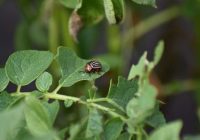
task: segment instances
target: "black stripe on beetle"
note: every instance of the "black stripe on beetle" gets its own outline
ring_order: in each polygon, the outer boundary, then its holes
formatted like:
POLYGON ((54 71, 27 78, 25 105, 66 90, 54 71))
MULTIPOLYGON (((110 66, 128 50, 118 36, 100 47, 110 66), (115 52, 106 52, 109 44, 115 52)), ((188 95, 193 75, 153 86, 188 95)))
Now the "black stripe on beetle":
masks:
POLYGON ((85 72, 88 73, 93 73, 97 72, 97 73, 101 71, 102 70, 102 66, 100 62, 95 60, 93 60, 89 62, 85 65, 85 72))

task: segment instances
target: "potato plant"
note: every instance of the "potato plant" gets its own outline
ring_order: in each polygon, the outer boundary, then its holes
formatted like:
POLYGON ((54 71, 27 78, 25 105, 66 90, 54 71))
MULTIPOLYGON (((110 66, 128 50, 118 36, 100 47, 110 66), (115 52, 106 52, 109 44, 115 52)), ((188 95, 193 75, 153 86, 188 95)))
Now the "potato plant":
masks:
MULTIPOLYGON (((105 96, 100 94, 95 84, 95 80, 103 76, 108 72, 110 68, 106 61, 96 58, 100 62, 102 67, 99 72, 85 72, 85 65, 92 60, 81 59, 75 52, 72 46, 62 47, 56 46, 58 41, 57 28, 54 23, 55 13, 49 20, 49 51, 27 50, 17 51, 10 55, 5 64, 5 68, 0 68, 0 140, 180 140, 179 134, 182 126, 182 121, 166 123, 164 116, 159 108, 161 102, 156 98, 158 91, 149 81, 149 77, 153 69, 158 63, 161 58, 164 48, 164 44, 161 40, 155 49, 153 61, 147 60, 147 51, 142 55, 138 63, 132 65, 128 77, 118 76, 118 83, 114 83, 111 78, 109 88, 105 96), (61 129, 55 128, 55 122, 63 105, 65 110, 69 110, 67 115, 70 115, 70 107, 84 108, 86 111, 79 121, 73 122, 68 121, 65 127, 61 129), (86 81, 92 84, 86 91, 83 89, 85 95, 72 95, 67 93, 65 89, 69 89, 82 81, 86 81), (35 84, 35 90, 23 92, 23 87, 33 83, 35 84), (16 91, 11 93, 7 91, 9 82, 17 86, 16 91), (57 73, 61 74, 57 83, 57 73), (54 72, 50 71, 53 66, 54 72), (56 82, 56 86, 52 85, 56 82)), ((69 31, 74 40, 78 43, 77 35, 80 29, 84 26, 94 24, 102 20, 105 15, 109 24, 117 24, 122 22, 124 18, 125 5, 123 0, 60 0, 56 1, 52 0, 45 0, 43 15, 51 13, 51 9, 56 2, 67 8, 73 9, 69 21, 69 31)), ((139 4, 149 5, 156 7, 156 0, 131 0, 139 4)), ((23 49, 27 47, 23 42, 21 36, 16 36, 20 42, 16 43, 23 49)), ((35 35, 33 38, 42 44, 46 44, 35 35)), ((28 28, 20 28, 19 33, 23 32, 27 33, 28 28)), ((67 43, 70 44, 66 34, 63 33, 67 43)), ((30 20, 28 24, 35 20, 30 20)), ((55 6, 57 9, 61 8, 55 6)))

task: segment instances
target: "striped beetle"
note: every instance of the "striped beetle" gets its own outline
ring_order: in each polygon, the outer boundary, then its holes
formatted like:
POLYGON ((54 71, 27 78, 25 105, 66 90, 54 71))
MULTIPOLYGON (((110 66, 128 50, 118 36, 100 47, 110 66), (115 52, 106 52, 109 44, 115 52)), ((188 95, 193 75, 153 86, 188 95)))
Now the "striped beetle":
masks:
POLYGON ((102 66, 100 62, 95 60, 93 60, 89 62, 85 65, 85 72, 88 73, 93 73, 97 72, 97 73, 101 71, 102 70, 102 66))

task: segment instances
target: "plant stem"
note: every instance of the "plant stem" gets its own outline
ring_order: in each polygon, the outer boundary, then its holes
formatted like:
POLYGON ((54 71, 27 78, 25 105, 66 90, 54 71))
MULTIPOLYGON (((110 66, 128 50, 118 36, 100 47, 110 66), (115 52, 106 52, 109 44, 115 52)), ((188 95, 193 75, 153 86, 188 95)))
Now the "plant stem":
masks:
POLYGON ((20 93, 21 87, 21 85, 18 85, 17 88, 16 92, 19 93, 20 93))
POLYGON ((111 115, 115 117, 119 117, 122 121, 126 122, 127 119, 123 116, 117 113, 113 110, 104 106, 98 104, 85 101, 82 101, 80 98, 69 96, 59 94, 55 94, 49 93, 44 95, 46 98, 59 100, 63 100, 63 101, 67 100, 71 100, 75 102, 76 102, 89 106, 93 107, 106 112, 111 115))
POLYGON ((96 99, 88 99, 87 102, 95 103, 96 102, 107 102, 120 110, 120 111, 125 112, 124 109, 112 100, 111 100, 108 98, 98 98, 96 99))
POLYGON ((60 85, 58 85, 54 91, 53 90, 52 94, 57 94, 57 93, 60 89, 62 87, 61 83, 60 85))
POLYGON ((136 140, 142 140, 142 132, 140 126, 139 126, 137 130, 138 130, 138 132, 136 140))

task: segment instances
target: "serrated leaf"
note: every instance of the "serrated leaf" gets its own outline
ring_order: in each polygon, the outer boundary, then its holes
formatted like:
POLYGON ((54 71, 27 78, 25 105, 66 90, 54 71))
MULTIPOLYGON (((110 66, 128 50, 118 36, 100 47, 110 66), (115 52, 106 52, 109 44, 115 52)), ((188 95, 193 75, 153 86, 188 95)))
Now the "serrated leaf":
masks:
POLYGON ((162 56, 164 49, 164 42, 162 41, 160 41, 157 46, 155 51, 154 58, 154 65, 158 64, 158 63, 160 60, 162 56))
POLYGON ((51 125, 50 118, 48 112, 48 111, 39 100, 34 97, 30 96, 28 96, 25 100, 26 104, 25 111, 24 109, 25 117, 27 125, 28 128, 32 135, 33 134, 35 136, 42 136, 48 134, 51 129, 51 125))
POLYGON ((110 24, 115 24, 119 23, 123 20, 124 14, 124 1, 122 0, 104 0, 104 8, 106 16, 107 19, 110 24))
POLYGON ((82 21, 84 25, 88 25, 95 24, 102 20, 103 18, 104 13, 103 2, 102 0, 82 0, 82 4, 81 8, 77 9, 79 10, 77 11, 80 16, 82 21))
POLYGON ((30 50, 26 50, 24 51, 20 51, 16 52, 9 56, 8 60, 7 60, 5 68, 6 70, 7 75, 11 82, 17 85, 21 85, 22 86, 26 85, 30 83, 34 80, 48 68, 51 63, 53 59, 53 54, 47 51, 40 51, 30 50))
POLYGON ((155 107, 151 116, 147 118, 146 123, 152 127, 156 128, 162 126, 162 125, 166 124, 166 121, 164 116, 162 112, 159 111, 159 104, 157 103, 156 107, 155 107))
POLYGON ((72 106, 73 102, 72 100, 65 100, 64 103, 65 107, 68 108, 72 106))
POLYGON ((156 7, 156 0, 131 0, 138 4, 149 5, 154 6, 152 7, 156 7))
POLYGON ((126 108, 126 106, 130 100, 134 97, 138 89, 138 85, 136 80, 131 80, 129 81, 122 77, 120 77, 118 78, 118 82, 117 86, 111 83, 110 86, 109 92, 107 97, 110 98, 119 105, 125 110, 126 108))
POLYGON ((13 96, 12 96, 6 92, 2 92, 1 94, 0 92, 0 111, 6 110, 7 109, 14 105, 17 101, 18 101, 23 97, 17 96, 19 97, 13 96))
POLYGON ((172 122, 165 125, 161 127, 156 130, 150 135, 149 140, 180 140, 179 135, 180 131, 182 127, 182 123, 179 121, 175 121, 177 122, 172 122))
POLYGON ((139 123, 143 122, 144 120, 152 114, 152 110, 154 109, 156 101, 156 94, 157 92, 155 88, 147 82, 144 85, 142 92, 139 96, 140 97, 135 97, 130 100, 126 108, 127 114, 129 117, 130 118, 129 125, 133 127, 139 123))
POLYGON ((76 83, 80 81, 87 80, 94 80, 98 78, 103 75, 103 74, 109 70, 109 66, 103 62, 101 62, 102 66, 102 71, 98 73, 93 73, 89 74, 84 71, 84 70, 86 63, 90 61, 91 60, 85 60, 78 57, 71 49, 63 47, 60 47, 58 50, 58 59, 59 65, 60 63, 62 77, 61 78, 59 81, 59 84, 64 87, 67 87, 71 86, 76 83))
POLYGON ((114 118, 110 120, 106 123, 104 130, 104 139, 107 140, 116 140, 119 136, 123 128, 123 124, 125 124, 118 118, 114 118))
POLYGON ((2 92, 7 86, 9 82, 9 80, 7 76, 6 77, 5 69, 4 68, 0 68, 0 92, 2 92))
POLYGON ((86 138, 88 138, 99 135, 103 130, 102 121, 102 117, 98 112, 96 109, 92 108, 90 108, 89 112, 88 125, 87 123, 86 134, 86 138))
POLYGON ((147 52, 145 52, 140 59, 137 65, 132 65, 131 69, 129 73, 128 80, 136 78, 136 76, 139 76, 139 78, 143 77, 143 76, 145 72, 145 68, 147 65, 147 61, 146 56, 147 58, 147 52))
POLYGON ((23 122, 24 117, 23 114, 23 106, 21 105, 19 106, 17 106, 11 109, 3 111, 4 112, 0 112, 0 139, 3 140, 16 140, 16 137, 21 128, 23 128, 24 127, 23 122))
POLYGON ((53 125, 53 123, 54 123, 58 113, 60 106, 58 100, 56 100, 51 103, 46 102, 48 101, 42 102, 44 106, 48 112, 48 115, 50 119, 51 125, 53 125))
POLYGON ((59 0, 60 3, 66 7, 69 8, 75 9, 80 7, 81 5, 82 0, 59 0))
POLYGON ((36 85, 37 89, 43 92, 44 92, 48 91, 51 85, 52 85, 53 79, 51 74, 47 72, 45 72, 39 76, 36 80, 36 85))

